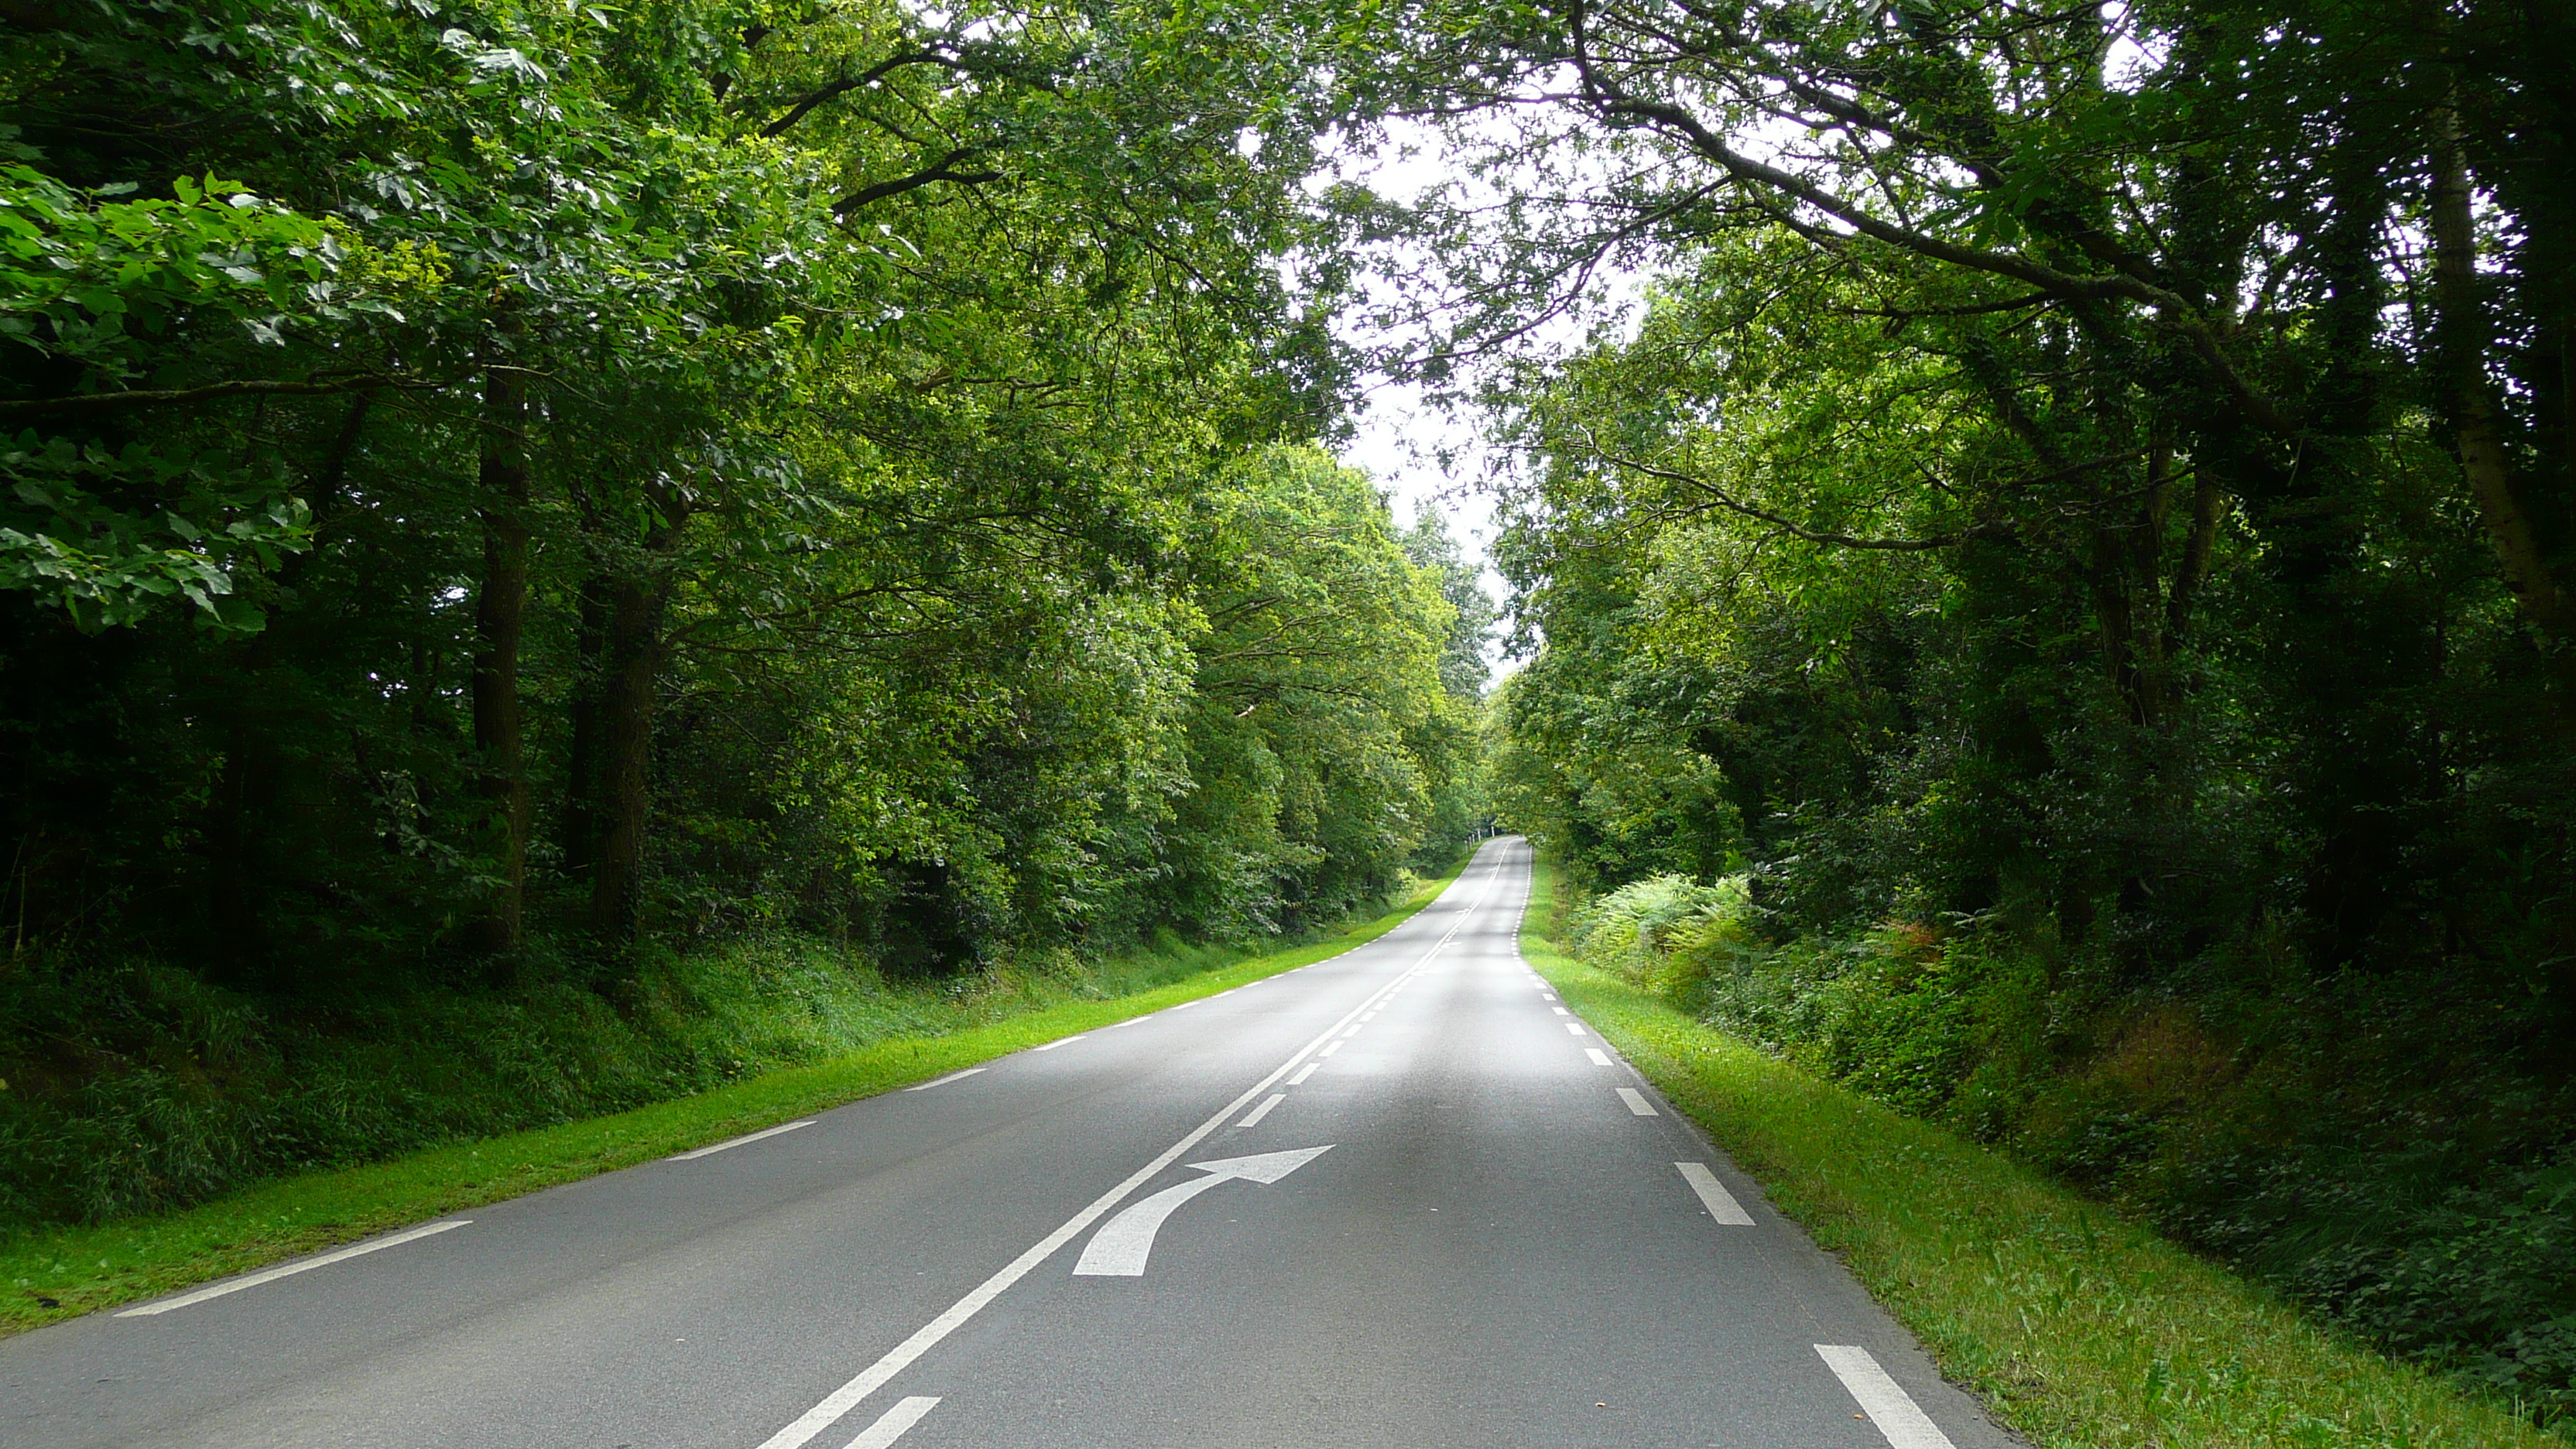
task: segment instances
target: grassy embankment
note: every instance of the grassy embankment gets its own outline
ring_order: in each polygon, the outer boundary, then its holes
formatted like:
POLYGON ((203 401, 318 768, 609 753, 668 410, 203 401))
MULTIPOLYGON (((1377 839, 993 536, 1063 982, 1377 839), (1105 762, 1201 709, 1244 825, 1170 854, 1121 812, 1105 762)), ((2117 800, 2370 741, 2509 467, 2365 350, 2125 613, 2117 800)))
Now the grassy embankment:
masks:
POLYGON ((1841 1256, 1875 1297, 1920 1337, 1949 1377, 1978 1393, 2002 1422, 2048 1449, 2565 1449, 2502 1407, 2313 1325, 2257 1287, 1970 1141, 1775 1061, 1619 977, 1573 960, 1553 945, 1554 879, 1543 867, 1521 941, 1530 962, 1825 1247, 1841 1256))
MULTIPOLYGON (((1139 1016, 1337 955, 1385 934, 1435 898, 1466 862, 1424 885, 1395 911, 1301 946, 1232 962, 1116 998, 1035 1004, 957 1031, 891 1036, 830 1060, 773 1071, 706 1092, 563 1125, 449 1144, 374 1164, 289 1176, 185 1211, 24 1234, 0 1246, 0 1335, 150 1297, 423 1220, 651 1160, 957 1070, 1055 1039, 1139 1016)), ((1122 976, 1114 963, 1099 975, 1114 981, 1122 976)))

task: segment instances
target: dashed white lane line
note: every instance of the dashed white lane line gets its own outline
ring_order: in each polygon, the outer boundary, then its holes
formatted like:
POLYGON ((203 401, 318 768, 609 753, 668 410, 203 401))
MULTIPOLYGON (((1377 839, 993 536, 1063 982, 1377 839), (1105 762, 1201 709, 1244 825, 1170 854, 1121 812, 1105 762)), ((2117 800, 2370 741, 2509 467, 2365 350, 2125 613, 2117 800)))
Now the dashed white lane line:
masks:
POLYGON ((1754 1226, 1754 1221, 1703 1162, 1681 1162, 1674 1164, 1719 1225, 1754 1226))
POLYGON ((1302 1085, 1319 1067, 1320 1062, 1309 1062, 1287 1080, 1287 1085, 1292 1086, 1302 1085))
POLYGON ((887 1449, 936 1405, 941 1398, 933 1396, 913 1396, 901 1399, 847 1445, 845 1449, 887 1449))
POLYGON ((1570 1011, 1560 1005, 1552 1007, 1553 1013, 1558 1016, 1570 1016, 1570 1011))
POLYGON ((1174 1012, 1191 1008, 1202 1003, 1202 999, 1183 1002, 1166 1009, 1174 1012))
POLYGON ((1345 1039, 1358 1035, 1361 1029, 1361 1025, 1355 1024, 1342 1034, 1345 1039))
POLYGON ((1887 1373, 1867 1350, 1862 1347, 1815 1344, 1815 1349, 1894 1449, 1956 1449, 1952 1442, 1887 1373))
POLYGON ((1238 1128, 1249 1127, 1257 1124, 1274 1108, 1284 1101, 1284 1094, 1273 1094, 1235 1124, 1238 1128))
POLYGON ((1608 1067, 1613 1065, 1612 1059, 1604 1052, 1596 1048, 1585 1048, 1586 1054, 1594 1066, 1608 1067))
POLYGON ((916 1092, 959 1080, 986 1071, 985 1067, 978 1066, 970 1068, 903 1089, 907 1092, 916 1092))
POLYGON ((284 1265, 234 1278, 196 1291, 119 1312, 116 1317, 152 1316, 221 1296, 468 1225, 473 1220, 457 1219, 431 1223, 284 1265))
POLYGON ((1346 1038, 1333 1041, 1316 1054, 1319 1059, 1331 1056, 1345 1044, 1346 1038))
POLYGON ((1615 1091, 1634 1116, 1649 1117, 1660 1115, 1654 1107, 1635 1088, 1619 1087, 1615 1091))
POLYGON ((1031 1049, 1037 1052, 1049 1051, 1062 1046, 1087 1039, 1087 1034, 1077 1034, 1046 1043, 1031 1049))
POLYGON ((669 1160, 678 1161, 693 1160, 812 1125, 815 1119, 805 1119, 782 1124, 672 1156, 669 1160))
POLYGON ((1585 1035, 1585 1028, 1577 1022, 1566 1022, 1566 1027, 1569 1033, 1578 1037, 1585 1035))

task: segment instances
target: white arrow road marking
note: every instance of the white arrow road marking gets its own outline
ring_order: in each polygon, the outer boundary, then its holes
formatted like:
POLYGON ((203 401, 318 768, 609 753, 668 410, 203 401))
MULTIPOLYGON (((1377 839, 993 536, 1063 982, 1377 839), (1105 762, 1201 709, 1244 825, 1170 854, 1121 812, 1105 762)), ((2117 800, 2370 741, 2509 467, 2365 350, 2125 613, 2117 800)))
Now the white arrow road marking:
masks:
POLYGON ((241 1276, 204 1289, 116 1313, 116 1317, 152 1316, 297 1274, 468 1225, 472 1220, 459 1219, 436 1222, 375 1239, 285 1265, 241 1276))
POLYGON ((1956 1449, 1952 1442, 1863 1347, 1819 1344, 1814 1347, 1894 1449, 1956 1449))
POLYGON ((1118 1214, 1095 1234, 1073 1271, 1076 1276, 1142 1276, 1159 1227, 1180 1206, 1201 1193, 1237 1178, 1266 1184, 1275 1182, 1329 1150, 1333 1143, 1320 1147, 1187 1164, 1192 1168, 1212 1175, 1175 1185, 1138 1202, 1118 1214))
POLYGON ((1648 1117, 1659 1115, 1656 1109, 1636 1089, 1625 1087, 1615 1089, 1617 1094, 1627 1106, 1634 1116, 1648 1117))
POLYGON ((844 1449, 887 1449, 941 1400, 935 1396, 911 1396, 899 1401, 848 1444, 844 1449))

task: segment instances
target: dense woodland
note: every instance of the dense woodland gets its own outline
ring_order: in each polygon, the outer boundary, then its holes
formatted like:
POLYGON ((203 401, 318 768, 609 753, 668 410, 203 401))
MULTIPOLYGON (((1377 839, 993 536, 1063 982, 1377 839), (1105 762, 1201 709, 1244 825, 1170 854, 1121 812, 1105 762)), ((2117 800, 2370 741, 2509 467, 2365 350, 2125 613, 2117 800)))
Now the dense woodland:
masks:
MULTIPOLYGON (((782 939, 829 942, 866 982, 967 992, 1171 944, 1253 942, 1329 926, 1455 858, 1475 821, 1475 719, 1492 606, 1435 516, 1404 528, 1372 485, 1316 448, 1342 410, 1348 362, 1326 332, 1334 285, 1290 286, 1291 254, 1330 248, 1347 219, 1307 193, 1317 132, 1259 44, 1115 12, 940 22, 879 5, 83 4, 8 6, 0 207, 0 467, 0 810, 11 846, 0 1062, 0 1218, 58 1220, 171 1204, 295 1162, 577 1113, 698 1084, 781 1052, 665 1027, 740 985, 673 959, 730 951, 763 980, 782 939)), ((800 966, 770 993, 829 1003, 840 988, 800 966)))
POLYGON ((859 0, 671 0, 602 9, 550 1, 0 2, 0 419, 0 800, 11 842, 0 1152, 13 1220, 93 1217, 181 1201, 282 1166, 674 1091, 783 1054, 671 1026, 712 1001, 827 998, 852 976, 957 994, 1109 959, 1314 929, 1453 859, 1488 805, 1563 868, 1592 955, 1787 1057, 1995 1144, 2267 1280, 2331 1319, 2560 1417, 2576 1393, 2576 11, 2537 0, 2142 0, 2110 5, 1911 0, 1265 0, 906 7, 859 0), (1330 451, 1371 374, 1422 383, 1489 423, 1518 672, 1483 697, 1491 605, 1436 519, 1405 527, 1330 451), (1353 160, 1409 140, 1439 153, 1451 184, 1385 197, 1353 160))
POLYGON ((1527 459, 1501 559, 1534 660, 1505 685, 1502 808, 1596 893, 1586 948, 1774 1050, 1993 1143, 2141 1213, 2374 1337, 2491 1383, 2550 1417, 2576 1408, 2576 440, 2576 11, 2562 5, 2275 4, 1707 6, 1677 1, 1558 9, 1523 46, 1554 87, 1514 143, 1589 153, 1590 185, 1532 213, 1520 268, 1642 254, 1652 275, 1635 324, 1505 370, 1487 397, 1527 459))

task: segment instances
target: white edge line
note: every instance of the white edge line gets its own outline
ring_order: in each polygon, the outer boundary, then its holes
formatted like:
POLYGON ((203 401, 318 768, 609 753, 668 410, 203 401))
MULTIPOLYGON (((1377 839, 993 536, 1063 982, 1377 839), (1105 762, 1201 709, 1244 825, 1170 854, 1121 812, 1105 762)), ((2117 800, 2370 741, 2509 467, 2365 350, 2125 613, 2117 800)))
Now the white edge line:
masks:
POLYGON ((912 1396, 900 1400, 850 1442, 846 1449, 887 1449, 942 1400, 935 1396, 912 1396))
POLYGON ((1732 1226, 1755 1226, 1754 1221, 1704 1163, 1694 1162, 1676 1162, 1676 1166, 1718 1224, 1732 1226))
POLYGON ((1617 1094, 1634 1116, 1645 1117, 1658 1116, 1659 1114, 1653 1105, 1636 1089, 1627 1087, 1615 1088, 1617 1094))
MULTIPOLYGON (((1435 945, 1412 967, 1383 986, 1262 1079, 1161 1154, 1094 1201, 943 1312, 760 1445, 758 1449, 798 1449, 967 1321, 1108 1211, 1207 1137, 1393 988, 1422 967, 1439 946, 1435 945)), ((1490 882, 1478 907, 1493 889, 1490 882)), ((1353 945, 1354 952, 1375 941, 1353 945)))
POLYGON ((915 1092, 962 1079, 966 1077, 986 1071, 987 1067, 975 1066, 902 1089, 907 1092, 915 1092))
POLYGON ((1895 1382, 1864 1347, 1820 1344, 1813 1346, 1894 1449, 1956 1449, 1951 1440, 1895 1382))
POLYGON ((1087 1039, 1088 1033, 1083 1033, 1060 1038, 1029 1049, 1034 1052, 1042 1052, 1051 1050, 1061 1046, 1087 1039))
POLYGON ((677 1161, 693 1160, 814 1124, 815 1118, 789 1122, 682 1153, 672 1155, 668 1160, 677 1161))
POLYGON ((453 1219, 430 1223, 294 1262, 237 1277, 193 1292, 118 1312, 116 1318, 151 1316, 212 1299, 272 1281, 468 1225, 471 1219, 453 1219))

